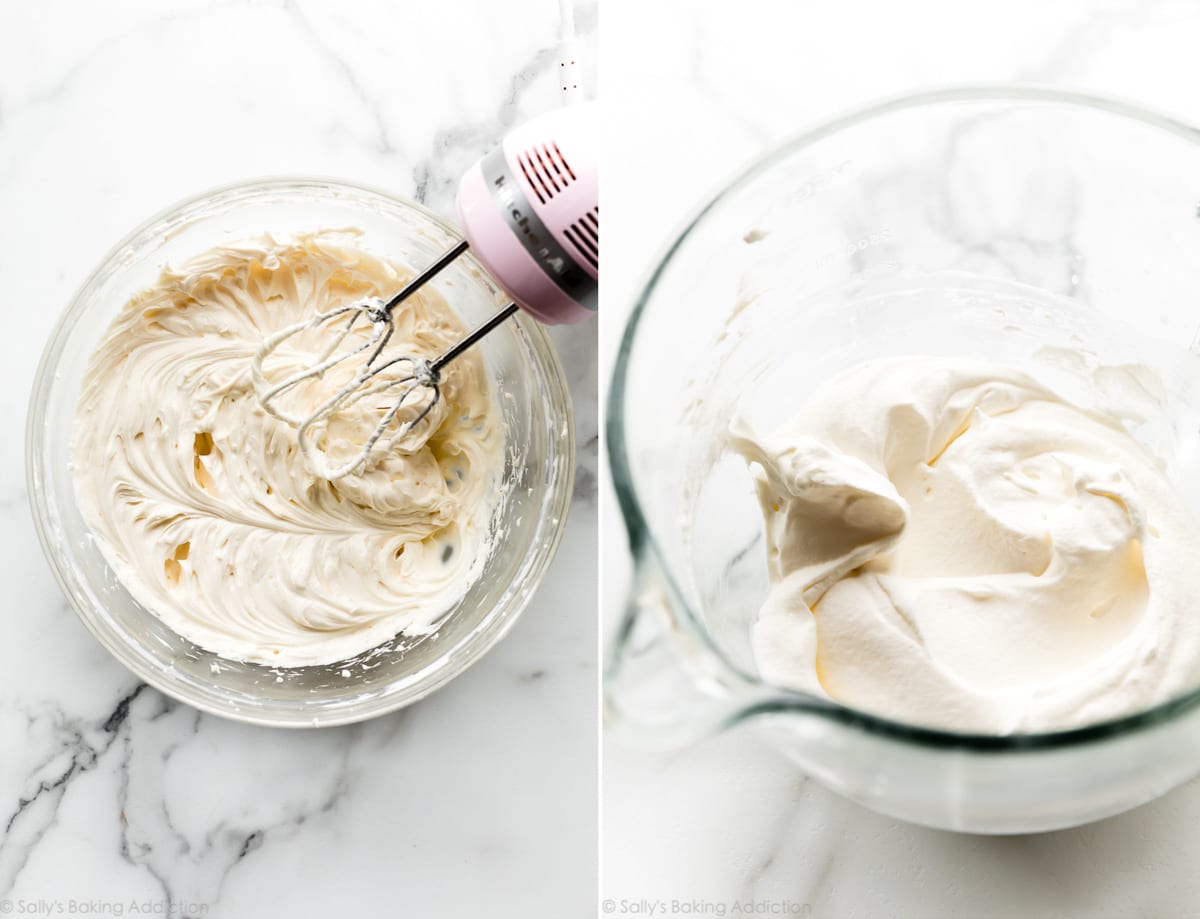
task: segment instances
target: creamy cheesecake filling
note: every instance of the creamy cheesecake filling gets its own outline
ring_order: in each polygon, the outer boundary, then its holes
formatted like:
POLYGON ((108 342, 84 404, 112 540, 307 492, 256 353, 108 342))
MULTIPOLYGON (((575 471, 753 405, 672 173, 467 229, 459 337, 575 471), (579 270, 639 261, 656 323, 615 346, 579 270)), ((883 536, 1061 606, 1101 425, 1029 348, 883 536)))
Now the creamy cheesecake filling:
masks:
MULTIPOLYGON (((181 635, 224 657, 289 666, 329 663, 351 657, 399 634, 428 634, 467 591, 483 560, 504 457, 500 414, 479 351, 466 352, 444 371, 439 405, 411 435, 360 471, 330 483, 306 467, 292 428, 265 413, 255 392, 250 361, 266 335, 356 298, 393 294, 413 272, 359 249, 353 231, 326 231, 306 235, 263 237, 209 251, 162 275, 120 311, 95 351, 86 372, 74 430, 73 469, 79 506, 110 564, 133 596, 181 635)), ((467 331, 458 315, 437 292, 428 286, 398 309, 390 351, 434 358, 467 331)), ((387 403, 366 399, 330 426, 323 441, 333 453, 361 443, 387 403)), ((294 397, 314 405, 342 384, 337 372, 306 387, 294 397)), ((280 374, 313 358, 298 342, 273 367, 280 374)))

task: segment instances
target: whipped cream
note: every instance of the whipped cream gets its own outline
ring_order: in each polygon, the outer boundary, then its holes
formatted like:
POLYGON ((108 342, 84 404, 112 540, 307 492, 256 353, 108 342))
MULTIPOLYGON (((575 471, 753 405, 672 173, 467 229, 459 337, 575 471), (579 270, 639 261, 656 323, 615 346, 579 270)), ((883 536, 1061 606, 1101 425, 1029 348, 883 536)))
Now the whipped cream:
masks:
MULTIPOLYGON (((1096 391, 1094 405, 1070 401, 1015 366, 908 356, 850 367, 817 389, 790 422, 763 436, 741 419, 733 423, 732 446, 750 462, 765 520, 770 591, 754 628, 753 644, 761 675, 770 683, 829 696, 849 706, 902 721, 975 732, 1037 732, 1068 728, 1144 710, 1200 683, 1200 530, 1155 459, 1130 434, 1121 413, 1096 391)), ((1131 389, 1145 391, 1144 368, 1105 368, 1107 390, 1125 372, 1131 389)))
MULTIPOLYGON (((221 656, 288 667, 342 661, 397 635, 427 635, 462 597, 482 565, 504 455, 500 417, 478 349, 465 353, 444 371, 438 410, 412 435, 366 468, 334 482, 318 478, 304 463, 294 430, 264 411, 255 391, 250 361, 266 335, 317 313, 364 297, 391 296, 413 273, 356 247, 354 231, 327 231, 291 237, 267 236, 212 250, 164 273, 120 311, 90 359, 75 420, 73 470, 79 506, 110 565, 133 597, 184 637, 221 656)), ((395 311, 396 332, 388 351, 435 357, 467 331, 455 312, 429 285, 395 311)), ((325 438, 335 445, 363 441, 385 406, 363 404, 325 438)), ((314 405, 341 383, 333 373, 302 393, 314 405)), ((281 373, 314 359, 311 353, 284 354, 281 373)))

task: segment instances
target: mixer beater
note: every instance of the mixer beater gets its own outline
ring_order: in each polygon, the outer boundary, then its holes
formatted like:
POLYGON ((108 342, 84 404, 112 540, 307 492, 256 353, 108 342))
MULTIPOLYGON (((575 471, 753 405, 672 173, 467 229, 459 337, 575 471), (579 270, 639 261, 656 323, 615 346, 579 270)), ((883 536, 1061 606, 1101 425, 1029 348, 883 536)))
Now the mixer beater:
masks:
POLYGON ((522 309, 546 324, 575 323, 596 313, 599 266, 598 170, 592 104, 580 104, 544 115, 512 131, 497 149, 470 168, 460 184, 456 205, 466 238, 440 256, 388 300, 372 298, 337 307, 283 329, 265 339, 253 360, 252 369, 258 396, 266 412, 296 428, 300 447, 315 474, 333 481, 366 466, 375 451, 397 448, 417 426, 426 421, 441 398, 441 373, 447 365, 522 309), (395 331, 394 311, 469 249, 513 300, 435 359, 386 352, 395 331), (320 449, 318 432, 338 414, 372 396, 380 399, 378 420, 358 452, 344 461, 333 461, 320 449), (264 364, 285 345, 309 331, 326 338, 308 366, 273 383, 264 364), (282 404, 289 393, 332 372, 346 378, 341 388, 305 414, 286 410, 282 404), (355 360, 363 361, 356 371, 346 375, 355 360))

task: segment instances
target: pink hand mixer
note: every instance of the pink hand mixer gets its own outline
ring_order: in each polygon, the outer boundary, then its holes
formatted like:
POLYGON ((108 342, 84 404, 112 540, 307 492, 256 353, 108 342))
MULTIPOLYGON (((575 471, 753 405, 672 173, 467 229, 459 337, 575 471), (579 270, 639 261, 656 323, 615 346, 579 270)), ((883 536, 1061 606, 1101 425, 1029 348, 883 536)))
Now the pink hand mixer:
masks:
POLYGON ((312 366, 258 392, 267 412, 297 428, 299 443, 314 472, 333 481, 365 465, 374 449, 393 446, 427 418, 440 398, 441 372, 446 366, 521 309, 547 324, 576 323, 597 312, 599 259, 598 150, 593 104, 575 104, 537 117, 509 133, 500 145, 466 172, 457 191, 456 208, 465 239, 439 257, 388 300, 373 298, 338 307, 283 329, 266 339, 253 359, 255 380, 263 383, 263 361, 294 335, 332 323, 335 332, 312 366), (435 359, 384 353, 395 330, 393 311, 469 249, 512 301, 435 359), (314 442, 314 433, 335 414, 365 397, 396 393, 357 455, 345 462, 331 465, 314 442), (340 364, 360 357, 364 363, 347 384, 305 416, 288 413, 280 406, 280 397, 340 364), (361 335, 364 320, 372 326, 369 335, 361 335), (357 328, 360 332, 343 348, 343 343, 357 328))

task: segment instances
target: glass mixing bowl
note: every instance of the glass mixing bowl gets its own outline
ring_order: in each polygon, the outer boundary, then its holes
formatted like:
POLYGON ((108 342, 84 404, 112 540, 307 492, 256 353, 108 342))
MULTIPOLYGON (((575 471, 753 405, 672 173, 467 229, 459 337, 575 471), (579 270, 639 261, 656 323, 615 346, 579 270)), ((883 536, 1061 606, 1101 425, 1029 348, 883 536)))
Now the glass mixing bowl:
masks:
MULTIPOLYGON (((151 219, 110 252, 69 305, 47 344, 32 392, 27 431, 27 472, 37 532, 57 579, 86 626, 112 654, 140 678, 173 697, 207 711, 245 721, 280 726, 323 726, 354 722, 388 712, 422 698, 468 668, 510 629, 545 575, 562 535, 571 493, 575 450, 567 383, 548 338, 538 323, 519 315, 480 343, 499 399, 506 435, 503 501, 494 521, 490 552, 477 579, 434 634, 414 639, 399 637, 353 659, 319 667, 277 668, 223 659, 184 640, 132 599, 104 560, 78 510, 69 465, 74 414, 85 366, 102 333, 129 298, 155 281, 164 264, 180 262, 211 247, 259 233, 354 227, 363 232, 357 244, 412 267, 424 266, 460 239, 454 228, 425 208, 379 191, 330 180, 287 177, 230 186, 188 200, 151 219)), ((471 326, 492 314, 504 297, 468 253, 431 282, 471 326)))
POLYGON ((1134 433, 1164 458, 1190 510, 1200 512, 1200 310, 1200 133, 1187 125, 1116 102, 1035 88, 952 89, 888 102, 818 128, 774 150, 726 186, 689 222, 654 269, 624 333, 608 401, 607 438, 613 476, 635 560, 635 584, 629 608, 606 664, 606 730, 613 739, 657 746, 677 744, 751 720, 814 778, 873 809, 914 822, 959 830, 1000 833, 1044 830, 1087 822, 1143 803, 1200 772, 1200 691, 1117 720, 1055 733, 1004 736, 970 735, 890 721, 811 695, 774 688, 758 678, 749 635, 768 586, 761 516, 745 463, 720 449, 734 409, 745 410, 759 431, 784 420, 819 382, 852 363, 892 355, 927 353, 1034 364, 1066 388, 1080 386, 1083 361, 1148 364, 1167 390, 1162 412, 1134 433))

